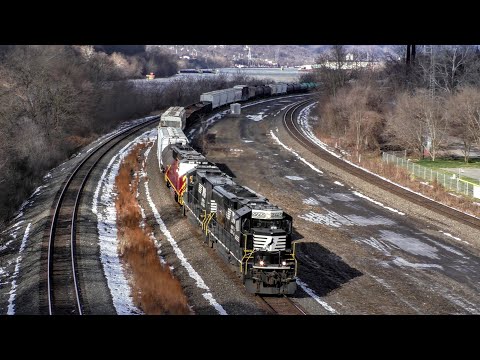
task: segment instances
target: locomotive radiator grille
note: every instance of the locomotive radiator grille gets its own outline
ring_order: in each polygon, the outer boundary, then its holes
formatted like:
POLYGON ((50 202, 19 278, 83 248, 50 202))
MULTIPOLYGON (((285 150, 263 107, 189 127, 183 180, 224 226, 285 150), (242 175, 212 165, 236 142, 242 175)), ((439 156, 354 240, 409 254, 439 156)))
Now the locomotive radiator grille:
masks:
POLYGON ((286 250, 286 235, 280 236, 273 236, 261 235, 253 234, 253 246, 255 250, 262 250, 273 251, 286 250))

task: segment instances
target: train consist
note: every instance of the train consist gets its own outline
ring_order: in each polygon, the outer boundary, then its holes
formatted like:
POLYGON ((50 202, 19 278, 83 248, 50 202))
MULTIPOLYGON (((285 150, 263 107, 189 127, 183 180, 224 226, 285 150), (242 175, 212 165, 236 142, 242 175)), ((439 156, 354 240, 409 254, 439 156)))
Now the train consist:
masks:
POLYGON ((183 215, 189 214, 201 227, 207 244, 215 248, 234 268, 241 276, 247 291, 260 294, 293 294, 296 290, 296 277, 297 265, 295 257, 295 246, 292 242, 292 217, 261 195, 245 186, 237 184, 204 156, 189 145, 189 141, 182 131, 187 128, 200 116, 227 104, 249 100, 253 98, 307 91, 316 87, 312 82, 301 84, 275 84, 257 87, 238 85, 232 88, 201 94, 200 102, 186 107, 170 107, 161 117, 158 129, 157 153, 160 168, 164 175, 166 186, 170 188, 176 201, 182 208, 183 215))
POLYGON ((189 127, 194 123, 202 116, 222 106, 234 103, 239 103, 251 100, 274 96, 306 92, 316 89, 319 83, 309 83, 274 84, 254 86, 237 85, 232 88, 214 91, 202 94, 199 102, 189 105, 185 107, 186 115, 186 126, 189 127))

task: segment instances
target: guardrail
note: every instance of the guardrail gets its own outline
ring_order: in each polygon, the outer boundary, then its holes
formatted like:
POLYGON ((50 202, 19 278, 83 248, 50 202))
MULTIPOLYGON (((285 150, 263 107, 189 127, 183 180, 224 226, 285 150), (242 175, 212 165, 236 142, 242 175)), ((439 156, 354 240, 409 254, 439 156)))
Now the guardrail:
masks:
POLYGON ((408 159, 398 157, 390 153, 382 152, 382 160, 387 163, 396 165, 404 168, 416 177, 432 182, 436 180, 440 184, 447 189, 469 196, 477 198, 480 198, 480 185, 475 184, 459 178, 454 174, 448 174, 443 172, 439 172, 423 166, 416 164, 408 159))

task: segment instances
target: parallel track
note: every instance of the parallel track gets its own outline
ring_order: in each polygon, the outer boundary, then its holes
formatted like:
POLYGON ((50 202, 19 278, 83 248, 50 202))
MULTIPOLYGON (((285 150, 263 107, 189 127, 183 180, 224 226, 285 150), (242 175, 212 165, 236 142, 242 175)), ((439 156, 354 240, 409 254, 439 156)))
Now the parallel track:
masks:
POLYGON ((155 117, 112 136, 92 150, 75 168, 61 190, 51 222, 48 244, 48 266, 47 275, 48 311, 50 315, 82 315, 83 313, 80 290, 77 277, 75 249, 76 245, 76 220, 81 194, 86 182, 95 166, 117 144, 135 132, 158 121, 159 117, 155 117))
POLYGON ((261 300, 269 309, 273 314, 280 315, 307 315, 307 313, 300 307, 296 304, 288 297, 284 295, 282 297, 274 296, 260 296, 256 297, 261 300))
POLYGON ((470 226, 476 230, 480 230, 480 219, 468 215, 464 213, 426 198, 404 189, 369 173, 342 160, 332 155, 319 147, 304 136, 295 120, 295 115, 299 109, 313 100, 309 100, 294 104, 293 106, 284 113, 283 121, 286 129, 294 139, 320 158, 345 171, 356 176, 361 179, 390 192, 405 199, 449 218, 470 226))

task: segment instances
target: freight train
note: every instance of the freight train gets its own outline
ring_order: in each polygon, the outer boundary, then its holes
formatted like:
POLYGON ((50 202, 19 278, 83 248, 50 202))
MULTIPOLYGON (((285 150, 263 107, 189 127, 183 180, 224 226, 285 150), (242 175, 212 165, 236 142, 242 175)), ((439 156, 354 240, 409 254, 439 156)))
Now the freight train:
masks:
POLYGON ((210 247, 214 247, 236 270, 241 276, 244 285, 249 292, 259 294, 293 294, 296 290, 296 280, 297 262, 295 256, 295 245, 292 241, 292 217, 282 209, 268 201, 268 199, 249 188, 238 184, 204 156, 191 147, 183 130, 191 126, 199 117, 220 107, 235 102, 240 102, 260 97, 307 91, 316 88, 317 84, 311 83, 301 84, 276 84, 257 86, 238 85, 232 88, 201 94, 200 102, 186 107, 172 107, 162 114, 158 128, 157 153, 160 168, 164 176, 166 186, 171 189, 176 202, 181 206, 183 215, 188 215, 201 226, 205 241, 210 247))

